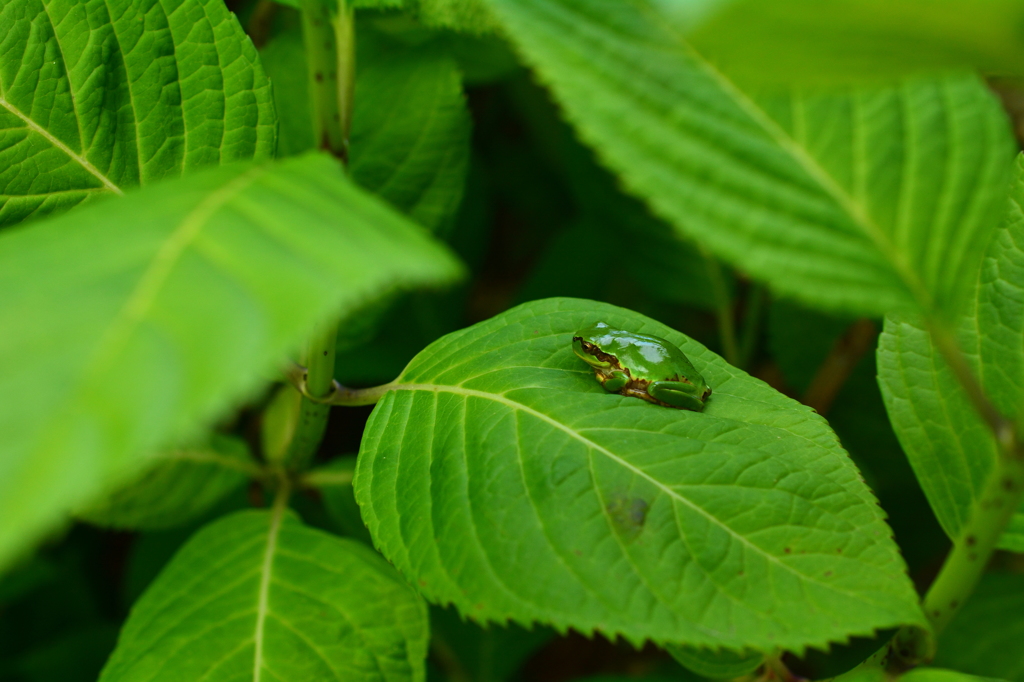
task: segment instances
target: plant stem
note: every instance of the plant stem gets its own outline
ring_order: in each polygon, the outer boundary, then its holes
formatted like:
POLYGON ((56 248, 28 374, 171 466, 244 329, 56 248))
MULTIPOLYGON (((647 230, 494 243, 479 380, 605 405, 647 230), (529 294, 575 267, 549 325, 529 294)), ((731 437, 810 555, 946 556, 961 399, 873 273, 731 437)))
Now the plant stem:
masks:
POLYGON ((274 0, 258 0, 251 14, 246 27, 246 31, 252 40, 255 47, 258 49, 262 48, 270 36, 272 22, 279 6, 274 0))
POLYGON ((354 80, 354 16, 348 0, 337 0, 337 9, 332 11, 324 0, 301 0, 304 42, 309 78, 315 138, 320 149, 330 152, 343 162, 347 163, 354 80))
POLYGON ((303 361, 310 366, 306 374, 306 389, 310 397, 303 395, 299 407, 299 413, 294 434, 284 457, 285 465, 294 470, 304 469, 312 459, 317 450, 325 432, 331 405, 314 399, 329 395, 333 387, 334 351, 337 327, 334 321, 318 325, 308 342, 303 354, 303 361))
POLYGON ((926 593, 922 606, 931 626, 931 633, 916 627, 905 627, 899 631, 890 646, 889 670, 898 672, 929 661, 934 654, 936 636, 941 633, 974 589, 998 544, 999 539, 1024 498, 1024 449, 1018 439, 1013 422, 1005 418, 988 399, 948 329, 932 320, 929 326, 933 341, 942 354, 976 410, 992 431, 999 447, 1000 454, 954 543, 937 577, 926 593))
POLYGON ((1024 497, 1024 462, 1018 458, 1012 461, 1003 459, 995 466, 986 483, 940 572, 926 594, 923 605, 936 636, 944 629, 977 583, 998 543, 1000 537, 1024 497))
POLYGON ((872 346, 877 334, 877 327, 873 321, 868 319, 862 319, 853 323, 841 337, 837 339, 828 355, 815 374, 802 399, 803 403, 815 409, 819 414, 824 415, 828 412, 837 395, 862 357, 872 346))
POLYGON ((724 358, 731 364, 738 367, 741 361, 733 318, 733 305, 725 281, 721 266, 718 261, 701 247, 716 303, 716 313, 724 358))
MULTIPOLYGON (((343 163, 347 164, 349 127, 351 119, 355 53, 354 14, 348 0, 337 0, 337 8, 332 10, 324 0, 301 0, 304 47, 309 72, 314 130, 320 148, 333 154, 343 163)), ((301 360, 307 367, 304 383, 305 391, 300 403, 296 429, 284 458, 285 465, 294 470, 301 470, 309 464, 319 446, 326 428, 330 406, 317 400, 333 392, 337 321, 319 324, 307 344, 301 360)))
POLYGON ((766 293, 763 286, 753 282, 749 289, 743 319, 739 351, 739 367, 744 370, 752 360, 756 342, 760 328, 760 320, 766 293))

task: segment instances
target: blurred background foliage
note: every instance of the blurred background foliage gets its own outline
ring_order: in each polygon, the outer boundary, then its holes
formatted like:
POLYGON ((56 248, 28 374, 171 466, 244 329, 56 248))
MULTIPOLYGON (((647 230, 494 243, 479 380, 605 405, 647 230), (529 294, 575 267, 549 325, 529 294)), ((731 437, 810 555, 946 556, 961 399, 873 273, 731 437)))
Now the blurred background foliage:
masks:
MULTIPOLYGON (((456 94, 438 125, 451 125, 450 157, 429 181, 447 184, 431 198, 431 186, 388 195, 387 170, 359 155, 373 144, 373 126, 361 127, 361 121, 377 116, 393 116, 393 126, 412 125, 421 111, 396 111, 385 89, 358 99, 353 134, 352 174, 451 243, 473 274, 455 291, 408 293, 371 306, 339 331, 336 378, 348 386, 372 386, 392 380, 413 356, 437 338, 529 300, 553 296, 585 297, 628 307, 684 332, 789 396, 804 400, 826 416, 878 497, 918 586, 933 578, 949 545, 931 512, 889 424, 876 381, 874 352, 881 321, 833 317, 780 298, 686 242, 620 187, 560 117, 558 109, 501 37, 430 30, 403 15, 362 11, 359 26, 359 69, 398 91, 429 79, 444 83, 454 75, 456 94), (388 57, 416 52, 415 60, 388 57), (407 73, 391 65, 418 65, 407 73)), ((259 501, 259 488, 240 489, 186 527, 137 533, 104 531, 79 523, 52 540, 35 558, 0 578, 0 680, 31 682, 94 680, 113 646, 130 606, 180 545, 206 521, 259 501)), ((561 680, 696 679, 665 652, 540 628, 481 628, 449 610, 434 607, 429 680, 460 682, 514 679, 544 682, 561 680)), ((298 14, 294 9, 262 0, 228 2, 260 49, 274 84, 281 123, 279 155, 296 154, 311 146, 298 14)), ((307 491, 295 502, 307 523, 370 542, 348 486, 321 496, 307 491)), ((828 652, 810 651, 804 660, 786 660, 797 674, 818 679, 841 672, 876 648, 878 640, 857 640, 828 652)), ((319 455, 324 461, 357 452, 369 407, 335 409, 319 455)), ((1019 131, 1024 120, 1024 93, 1013 79, 993 81, 1019 131)), ((957 651, 954 644, 939 662, 981 674, 992 654, 957 651)), ((238 434, 256 439, 255 411, 242 411, 228 421, 238 434)), ((1003 605, 987 603, 984 585, 963 618, 980 618, 1003 605)), ((997 558, 1009 572, 1022 570, 1011 556, 997 558)), ((1019 645, 1019 633, 1008 633, 1002 651, 1019 645)), ((722 52, 739 49, 741 35, 722 52)), ((906 17, 885 15, 897 27, 906 17)))

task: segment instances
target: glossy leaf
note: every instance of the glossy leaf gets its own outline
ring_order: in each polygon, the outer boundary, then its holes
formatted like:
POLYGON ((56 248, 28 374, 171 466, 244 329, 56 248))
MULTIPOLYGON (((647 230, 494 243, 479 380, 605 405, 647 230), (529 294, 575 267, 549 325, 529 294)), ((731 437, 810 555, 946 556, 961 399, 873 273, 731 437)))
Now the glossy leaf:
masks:
POLYGON ((756 99, 741 90, 673 33, 654 5, 604 0, 489 0, 513 40, 565 110, 567 118, 631 192, 646 199, 656 213, 718 256, 786 294, 819 307, 874 314, 916 306, 927 310, 953 308, 973 276, 1001 206, 1012 145, 1007 122, 994 96, 973 76, 910 81, 885 89, 756 99))
POLYGON ((160 682, 166 680, 323 680, 411 682, 422 681, 429 629, 425 604, 391 567, 364 545, 303 526, 292 513, 280 510, 238 512, 203 528, 184 546, 134 606, 117 645, 100 678, 101 682, 160 682))
POLYGON ((551 299, 524 305, 435 342, 414 359, 372 413, 357 463, 355 491, 364 519, 379 549, 432 601, 452 604, 478 621, 538 622, 643 641, 766 651, 780 647, 797 651, 903 623, 922 622, 917 600, 876 502, 823 419, 735 368, 687 337, 636 313, 588 300, 551 299), (715 390, 703 413, 672 409, 604 392, 589 370, 570 350, 572 333, 597 321, 665 337, 682 348, 715 390))
POLYGON ((159 456, 138 479, 106 496, 77 514, 79 518, 99 526, 146 530, 169 528, 187 523, 201 516, 222 499, 252 477, 260 475, 260 468, 254 461, 245 442, 237 438, 214 435, 208 444, 177 448, 159 456))
POLYGON ((678 3, 668 0, 654 0, 666 7, 678 9, 677 21, 698 50, 712 58, 717 67, 739 80, 764 86, 801 84, 818 85, 889 80, 916 72, 969 68, 992 73, 1019 74, 1024 58, 1024 40, 1014 28, 1024 23, 1024 3, 1014 0, 832 0, 823 3, 816 0, 736 1, 701 0, 678 3))
POLYGON ((148 189, 0 236, 0 370, 0 395, 18 397, 0 403, 0 518, 0 564, 63 514, 135 473, 153 450, 186 437, 248 393, 325 315, 345 315, 368 299, 394 288, 438 285, 453 280, 461 270, 452 256, 421 230, 350 183, 337 163, 325 155, 311 155, 276 164, 222 167, 148 189))
POLYGON ((78 0, 9 0, 0 5, 0 23, 4 28, 0 60, 0 226, 59 212, 93 199, 221 163, 270 157, 274 152, 276 123, 270 86, 252 44, 222 0, 109 0, 105 2, 82 2, 78 0))
MULTIPOLYGON (((951 537, 956 537, 998 456, 998 447, 990 430, 982 421, 934 345, 921 319, 911 316, 889 316, 878 346, 879 379, 892 424, 940 523, 951 537)), ((1020 312, 1024 296, 1024 156, 1019 158, 1008 213, 991 243, 980 274, 970 291, 970 302, 959 322, 958 341, 991 400, 1007 415, 1019 415, 1024 398, 1024 324, 1020 312)), ((1024 552, 1024 507, 1014 517, 999 546, 1024 552)))
MULTIPOLYGON (((424 226, 434 229, 451 224, 462 198, 469 158, 470 122, 456 62, 437 44, 408 45, 380 36, 367 27, 360 34, 351 141, 351 175, 358 184, 380 196, 424 226)), ((301 34, 288 31, 271 42, 262 55, 275 84, 275 97, 281 117, 282 130, 279 151, 284 156, 315 148, 308 102, 308 89, 301 34)))
POLYGON ((940 637, 936 665, 957 669, 972 674, 1000 678, 1014 682, 1024 682, 1024 658, 1021 654, 1020 644, 1024 639, 1024 574, 992 573, 985 576, 950 625, 940 637))

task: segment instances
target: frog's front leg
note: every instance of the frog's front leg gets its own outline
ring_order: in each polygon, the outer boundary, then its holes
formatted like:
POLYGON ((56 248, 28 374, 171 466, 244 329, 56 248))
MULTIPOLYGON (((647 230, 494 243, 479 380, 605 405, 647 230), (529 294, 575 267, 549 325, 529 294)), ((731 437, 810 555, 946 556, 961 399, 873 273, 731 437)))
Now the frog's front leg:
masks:
POLYGON ((630 377, 626 372, 619 370, 615 370, 605 373, 599 373, 598 378, 605 390, 611 393, 617 393, 630 382, 630 377))
POLYGON ((678 381, 656 381, 649 384, 647 390, 649 395, 660 401, 676 407, 696 411, 703 411, 704 403, 698 387, 690 383, 678 381))

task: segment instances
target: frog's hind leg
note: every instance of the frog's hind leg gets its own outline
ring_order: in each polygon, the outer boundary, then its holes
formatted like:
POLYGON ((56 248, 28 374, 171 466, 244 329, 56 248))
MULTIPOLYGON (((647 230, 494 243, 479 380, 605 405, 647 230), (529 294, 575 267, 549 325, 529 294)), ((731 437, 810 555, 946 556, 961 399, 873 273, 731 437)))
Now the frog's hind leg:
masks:
POLYGON ((654 381, 648 387, 648 393, 655 399, 672 406, 693 411, 702 411, 704 406, 698 387, 690 383, 678 381, 654 381))

